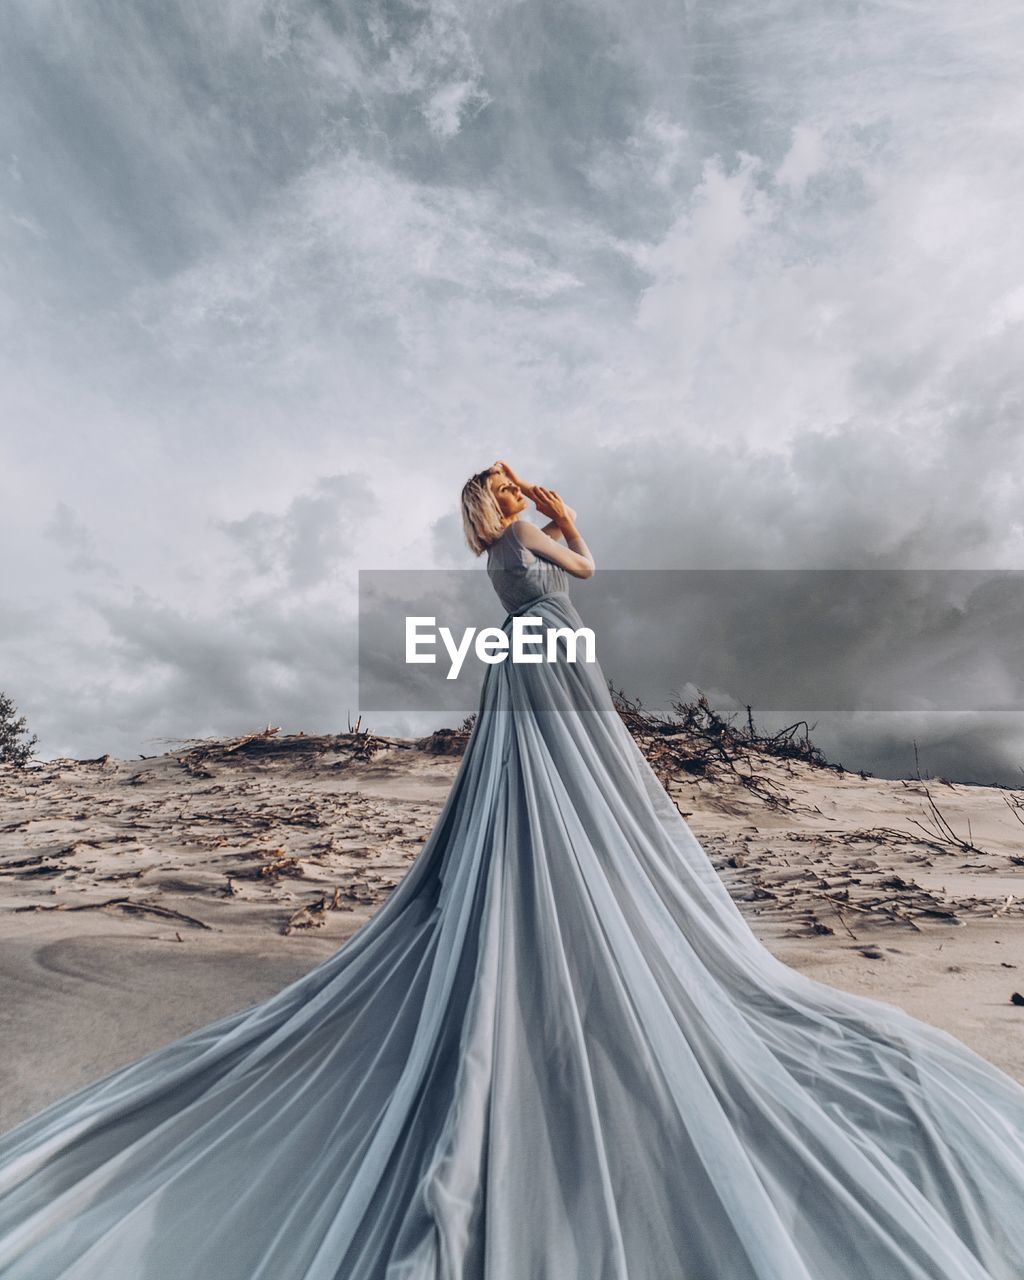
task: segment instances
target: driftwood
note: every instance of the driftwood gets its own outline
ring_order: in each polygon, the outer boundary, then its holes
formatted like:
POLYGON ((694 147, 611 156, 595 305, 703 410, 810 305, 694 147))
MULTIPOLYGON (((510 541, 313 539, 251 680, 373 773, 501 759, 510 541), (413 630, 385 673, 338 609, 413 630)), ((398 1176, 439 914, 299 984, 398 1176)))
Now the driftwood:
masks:
POLYGON ((216 776, 205 766, 229 761, 233 757, 252 759, 292 758, 305 755, 316 757, 326 754, 344 754, 361 761, 369 760, 380 751, 388 748, 411 749, 416 744, 408 740, 370 733, 369 729, 362 729, 357 726, 344 733, 316 735, 301 733, 279 736, 279 727, 268 726, 262 730, 232 738, 180 739, 167 740, 179 747, 188 748, 177 756, 178 763, 192 776, 204 778, 216 776))
POLYGON ((320 927, 325 923, 327 911, 338 909, 342 906, 341 898, 342 892, 340 886, 335 886, 330 896, 325 892, 316 902, 305 905, 290 916, 282 928, 281 933, 289 934, 296 928, 320 927))
POLYGON ((109 907, 117 907, 130 913, 149 914, 162 918, 178 920, 204 930, 211 930, 212 926, 182 912, 153 903, 148 903, 125 898, 113 898, 102 902, 71 905, 62 903, 52 904, 31 904, 14 908, 16 912, 29 911, 76 911, 102 909, 109 907))
POLYGON ((441 728, 424 738, 418 740, 416 744, 419 748, 432 754, 445 755, 461 755, 465 750, 469 737, 469 732, 460 729, 446 728, 441 728))
POLYGON ((319 927, 325 922, 327 911, 343 908, 347 904, 354 903, 363 906, 376 906, 395 888, 397 881, 372 870, 367 869, 353 872, 348 882, 324 891, 320 897, 298 909, 288 919, 282 929, 282 933, 289 934, 294 928, 319 927))
POLYGON ((440 755, 459 755, 463 753, 474 730, 477 716, 475 712, 467 716, 457 728, 444 727, 435 731, 426 737, 416 740, 415 746, 421 750, 440 755))
MULTIPOLYGON (((810 726, 802 719, 773 734, 761 733, 755 725, 748 705, 746 725, 738 727, 714 710, 703 692, 691 703, 672 702, 673 718, 664 718, 645 711, 639 699, 631 699, 609 682, 610 693, 618 714, 665 786, 680 772, 711 782, 725 774, 760 798, 770 808, 789 808, 792 802, 777 782, 756 772, 756 758, 765 756, 803 762, 845 773, 843 765, 830 763, 810 740, 810 726)), ((865 771, 859 771, 862 778, 869 776, 865 771)))
POLYGON ((301 859, 295 855, 282 855, 273 861, 259 866, 255 873, 255 877, 275 881, 282 876, 304 876, 304 871, 301 859))

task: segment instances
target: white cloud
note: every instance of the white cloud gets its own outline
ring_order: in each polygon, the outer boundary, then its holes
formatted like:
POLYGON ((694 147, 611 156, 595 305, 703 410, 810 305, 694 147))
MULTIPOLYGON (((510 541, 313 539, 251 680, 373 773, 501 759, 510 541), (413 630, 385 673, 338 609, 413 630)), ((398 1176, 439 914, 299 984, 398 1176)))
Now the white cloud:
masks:
POLYGON ((798 125, 793 128, 791 146, 776 170, 775 177, 777 182, 801 194, 809 179, 826 168, 827 155, 820 132, 812 126, 798 125))

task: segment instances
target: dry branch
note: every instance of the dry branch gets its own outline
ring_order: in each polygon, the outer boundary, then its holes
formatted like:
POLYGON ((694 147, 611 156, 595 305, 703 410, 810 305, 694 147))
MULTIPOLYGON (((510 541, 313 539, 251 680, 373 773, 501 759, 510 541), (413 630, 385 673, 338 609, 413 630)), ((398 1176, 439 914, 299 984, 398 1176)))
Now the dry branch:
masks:
POLYGON ((185 913, 153 903, 140 902, 125 898, 113 898, 102 902, 68 905, 63 903, 53 904, 31 904, 14 908, 15 911, 79 911, 117 907, 130 913, 151 914, 162 918, 175 919, 205 930, 212 930, 211 926, 185 913))
POLYGON ((773 734, 761 733, 755 725, 748 705, 746 726, 738 727, 714 710, 703 692, 691 703, 672 702, 675 718, 664 718, 645 711, 639 699, 631 699, 608 683, 618 714, 664 784, 680 771, 712 782, 724 773, 759 797, 769 808, 789 807, 792 803, 777 783, 755 771, 758 756, 803 761, 819 767, 845 772, 844 766, 829 763, 819 749, 810 742, 808 722, 800 720, 773 734))

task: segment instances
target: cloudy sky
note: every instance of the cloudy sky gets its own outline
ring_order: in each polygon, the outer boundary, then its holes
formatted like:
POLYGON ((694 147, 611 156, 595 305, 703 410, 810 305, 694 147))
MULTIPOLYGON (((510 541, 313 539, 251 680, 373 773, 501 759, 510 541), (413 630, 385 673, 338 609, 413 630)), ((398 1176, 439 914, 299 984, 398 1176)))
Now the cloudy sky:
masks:
MULTIPOLYGON (((1005 571, 1024 568, 1022 335, 1024 331, 1024 12, 1003 0, 902 0, 884 3, 616 0, 464 4, 456 0, 352 1, 8 0, 0 25, 0 686, 28 717, 44 756, 153 753, 162 739, 258 729, 336 731, 358 713, 355 634, 359 569, 468 567, 457 498, 466 476, 500 458, 567 497, 601 569, 969 569, 1001 574, 1002 585, 907 611, 905 591, 859 594, 899 651, 952 670, 984 649, 988 684, 977 708, 903 716, 872 709, 823 720, 822 747, 852 767, 908 772, 916 738, 925 770, 982 781, 1020 781, 1024 752, 1022 654, 1005 636, 1024 633, 1024 594, 1005 571)), ((650 697, 684 687, 693 674, 663 639, 634 680, 650 697)), ((780 662, 816 622, 806 609, 767 629, 780 662)), ((743 641, 716 688, 744 703, 743 641)), ((367 718, 382 733, 426 728, 391 712, 367 718)), ((871 613, 850 624, 871 639, 871 613)))

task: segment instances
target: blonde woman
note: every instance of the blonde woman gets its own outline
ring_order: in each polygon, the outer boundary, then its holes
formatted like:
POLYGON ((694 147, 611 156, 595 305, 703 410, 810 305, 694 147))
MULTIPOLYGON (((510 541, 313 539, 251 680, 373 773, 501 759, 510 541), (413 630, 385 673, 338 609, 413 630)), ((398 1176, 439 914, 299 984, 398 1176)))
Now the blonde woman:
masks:
MULTIPOLYGON (((1020 1280, 1024 1273, 1024 1088, 952 1037, 889 1004, 833 989, 781 964, 753 935, 698 842, 619 719, 598 664, 561 661, 488 666, 473 732, 442 813, 416 861, 376 914, 317 968, 271 999, 207 1027, 68 1097, 0 1139, 0 1274, 7 1280, 789 1280, 1020 1280)), ((466 482, 461 505, 468 546, 483 555, 507 615, 580 626, 569 583, 595 574, 575 513, 552 488, 525 484, 499 462, 466 482), (531 499, 546 525, 519 519, 531 499)))

